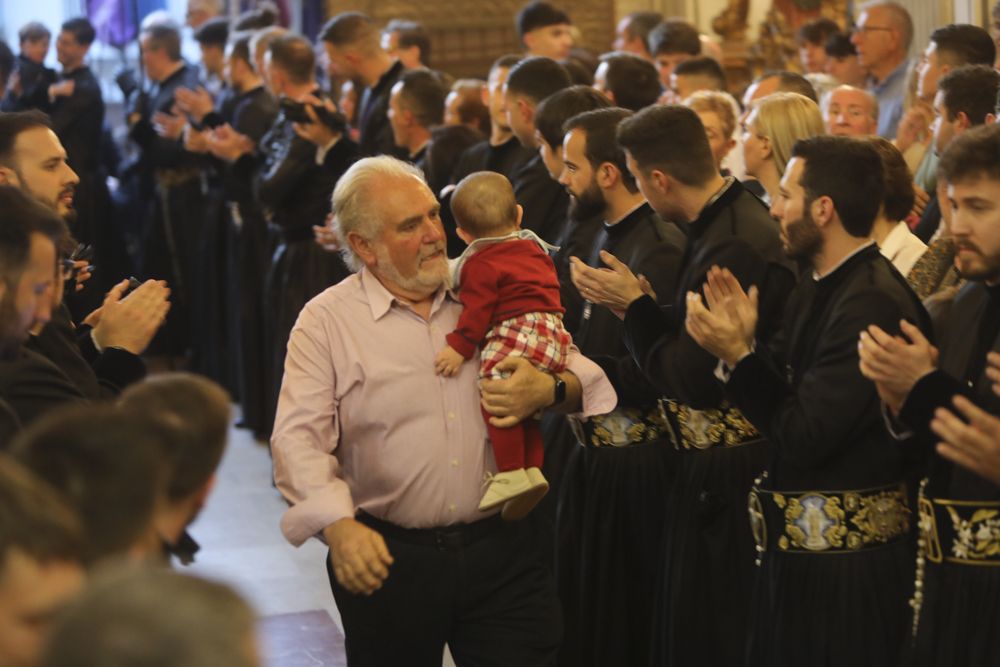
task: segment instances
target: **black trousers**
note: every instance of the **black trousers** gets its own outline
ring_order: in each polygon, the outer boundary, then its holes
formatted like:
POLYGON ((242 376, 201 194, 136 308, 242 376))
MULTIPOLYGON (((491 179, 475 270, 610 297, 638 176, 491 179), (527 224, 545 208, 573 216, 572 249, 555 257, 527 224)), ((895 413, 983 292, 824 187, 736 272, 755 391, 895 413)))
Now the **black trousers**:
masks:
POLYGON ((370 596, 350 594, 336 582, 328 557, 326 563, 333 593, 343 619, 349 667, 385 666, 440 667, 446 643, 458 667, 469 666, 526 667, 552 664, 562 635, 561 614, 550 570, 541 563, 532 527, 526 523, 505 523, 495 519, 455 529, 427 530, 402 529, 364 516, 359 519, 381 533, 394 560, 384 586, 370 596))

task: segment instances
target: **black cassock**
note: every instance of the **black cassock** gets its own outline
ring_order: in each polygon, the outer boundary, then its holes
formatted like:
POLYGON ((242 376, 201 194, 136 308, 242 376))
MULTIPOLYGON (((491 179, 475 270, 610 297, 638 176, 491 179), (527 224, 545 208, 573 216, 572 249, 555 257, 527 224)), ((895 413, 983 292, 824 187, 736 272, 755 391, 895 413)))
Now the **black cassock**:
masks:
POLYGON ((140 148, 140 155, 132 175, 137 177, 137 188, 132 192, 133 203, 142 213, 141 245, 138 272, 141 278, 166 279, 171 290, 171 306, 165 326, 160 329, 151 347, 154 351, 181 354, 188 350, 192 337, 200 334, 200 324, 191 321, 192 292, 199 288, 195 283, 195 269, 202 231, 205 200, 202 175, 205 162, 203 157, 186 151, 181 140, 167 139, 157 135, 152 118, 158 112, 171 114, 175 103, 175 92, 180 86, 195 90, 200 84, 197 67, 184 63, 179 69, 160 82, 153 83, 148 92, 139 92, 131 104, 141 117, 131 126, 129 136, 140 148))
POLYGON ((765 510, 767 543, 756 581, 749 664, 756 666, 828 665, 877 666, 896 664, 906 624, 907 601, 912 584, 913 542, 906 513, 899 504, 897 529, 892 540, 871 540, 873 528, 859 519, 860 514, 835 516, 840 509, 852 512, 847 493, 839 507, 827 499, 839 491, 876 489, 898 484, 906 478, 904 452, 888 433, 874 384, 859 373, 858 334, 871 324, 896 335, 904 318, 930 334, 929 318, 905 281, 872 243, 862 247, 821 280, 806 275, 789 298, 782 338, 770 354, 762 345, 736 365, 726 386, 726 395, 768 439, 773 452, 762 487, 774 493, 775 506, 794 508, 793 497, 814 514, 772 516, 765 510), (809 537, 796 548, 796 525, 809 537))
MULTIPOLYGON (((346 277, 349 273, 339 254, 326 251, 315 242, 312 227, 323 225, 330 210, 330 196, 339 178, 358 159, 357 146, 345 136, 340 138, 327 154, 323 165, 316 165, 316 146, 295 134, 292 121, 280 112, 274 124, 261 141, 264 162, 255 178, 258 201, 271 212, 271 221, 279 236, 265 284, 265 311, 269 324, 269 344, 273 372, 265 432, 272 426, 282 377, 288 337, 302 307, 317 294, 346 277)), ((322 94, 318 89, 313 93, 319 98, 322 94)))
POLYGON ((957 532, 949 512, 935 512, 938 528, 948 530, 950 540, 941 535, 938 547, 942 562, 926 559, 922 602, 915 627, 915 638, 909 641, 905 665, 1000 665, 1000 633, 996 632, 1000 611, 1000 562, 982 556, 1000 550, 1000 529, 996 520, 1000 487, 970 471, 942 459, 930 449, 939 439, 929 431, 929 422, 938 407, 951 407, 952 396, 962 394, 993 415, 1000 415, 1000 401, 991 389, 992 381, 984 375, 986 352, 1000 350, 1000 289, 971 281, 957 294, 948 317, 939 328, 939 369, 917 382, 900 411, 900 420, 915 431, 918 440, 931 457, 926 494, 929 498, 969 501, 970 505, 959 509, 958 518, 969 522, 965 536, 957 532), (986 512, 974 518, 978 506, 986 506, 986 512), (963 546, 968 556, 960 557, 963 546))
POLYGON ((551 177, 540 156, 536 155, 518 169, 510 179, 512 183, 517 201, 523 208, 522 228, 533 231, 548 243, 557 244, 566 220, 569 201, 569 196, 564 187, 551 177))
MULTIPOLYGON (((242 408, 242 425, 261 437, 269 436, 268 407, 272 389, 272 355, 265 336, 268 318, 264 306, 264 289, 272 252, 267 223, 261 206, 257 203, 253 189, 253 180, 257 156, 249 153, 231 164, 222 166, 222 186, 229 211, 230 237, 235 247, 230 257, 232 264, 229 297, 231 305, 231 340, 235 343, 236 383, 242 408)), ((235 96, 231 122, 235 130, 258 143, 273 124, 278 114, 278 103, 262 85, 235 96)))
POLYGON ((651 665, 735 665, 743 661, 752 589, 754 546, 747 519, 746 499, 754 478, 766 467, 768 445, 737 410, 726 402, 714 372, 718 361, 699 346, 685 331, 686 292, 702 290, 708 270, 714 265, 728 268, 745 287, 756 285, 760 290, 759 336, 766 341, 777 331, 786 298, 795 282, 795 274, 785 258, 778 235, 778 227, 760 201, 733 178, 688 226, 688 241, 672 305, 661 309, 648 297, 639 298, 626 312, 627 343, 633 358, 609 371, 621 396, 632 390, 636 364, 664 398, 664 410, 676 452, 672 459, 673 473, 666 501, 662 552, 665 556, 655 581, 647 582, 659 597, 651 620, 653 644, 651 665))
MULTIPOLYGON (((634 388, 629 401, 621 397, 614 412, 591 419, 582 431, 582 444, 565 428, 546 431, 546 469, 552 469, 554 448, 571 447, 558 498, 557 583, 564 608, 565 634, 559 665, 645 665, 648 660, 654 595, 649 582, 662 565, 659 536, 662 528, 664 501, 668 485, 668 456, 673 453, 665 440, 657 394, 648 384, 634 388)), ((676 224, 663 221, 645 202, 615 225, 601 224, 587 262, 592 266, 603 266, 597 252, 608 250, 637 274, 646 275, 656 292, 668 298, 673 294, 686 236, 676 224)), ((596 360, 626 356, 623 324, 609 309, 584 302, 580 321, 575 328, 574 340, 583 354, 596 360)))

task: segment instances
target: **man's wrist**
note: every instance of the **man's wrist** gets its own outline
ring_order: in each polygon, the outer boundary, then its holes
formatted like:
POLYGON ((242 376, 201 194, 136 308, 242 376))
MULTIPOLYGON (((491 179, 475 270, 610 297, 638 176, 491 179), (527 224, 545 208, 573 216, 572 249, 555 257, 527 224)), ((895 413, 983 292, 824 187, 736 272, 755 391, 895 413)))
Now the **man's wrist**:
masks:
POLYGON ((731 370, 737 366, 740 361, 753 352, 753 345, 743 344, 727 352, 726 356, 722 357, 722 361, 726 364, 727 368, 731 370))

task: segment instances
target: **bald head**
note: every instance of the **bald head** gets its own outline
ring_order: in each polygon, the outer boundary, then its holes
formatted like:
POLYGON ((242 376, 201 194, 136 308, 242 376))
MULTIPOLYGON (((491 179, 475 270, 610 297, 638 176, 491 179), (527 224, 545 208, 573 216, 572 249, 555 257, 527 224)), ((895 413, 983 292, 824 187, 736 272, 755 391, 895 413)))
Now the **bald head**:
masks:
POLYGON ((837 136, 869 136, 876 135, 879 112, 878 101, 871 92, 851 86, 844 85, 833 89, 825 98, 823 108, 824 120, 829 134, 837 136))
POLYGON ((516 227, 518 218, 517 204, 512 186, 506 177, 498 173, 484 171, 474 173, 464 178, 457 186, 452 196, 451 209, 458 226, 476 238, 496 236, 511 232, 516 227))

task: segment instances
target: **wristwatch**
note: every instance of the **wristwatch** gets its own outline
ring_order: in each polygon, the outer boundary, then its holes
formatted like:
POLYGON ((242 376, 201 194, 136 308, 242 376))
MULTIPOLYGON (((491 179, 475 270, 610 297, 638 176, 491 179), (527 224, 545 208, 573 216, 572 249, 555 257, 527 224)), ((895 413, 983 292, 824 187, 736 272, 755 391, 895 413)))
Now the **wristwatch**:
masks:
POLYGON ((554 400, 552 405, 558 405, 566 401, 566 383, 557 374, 552 374, 555 381, 554 388, 554 400))

